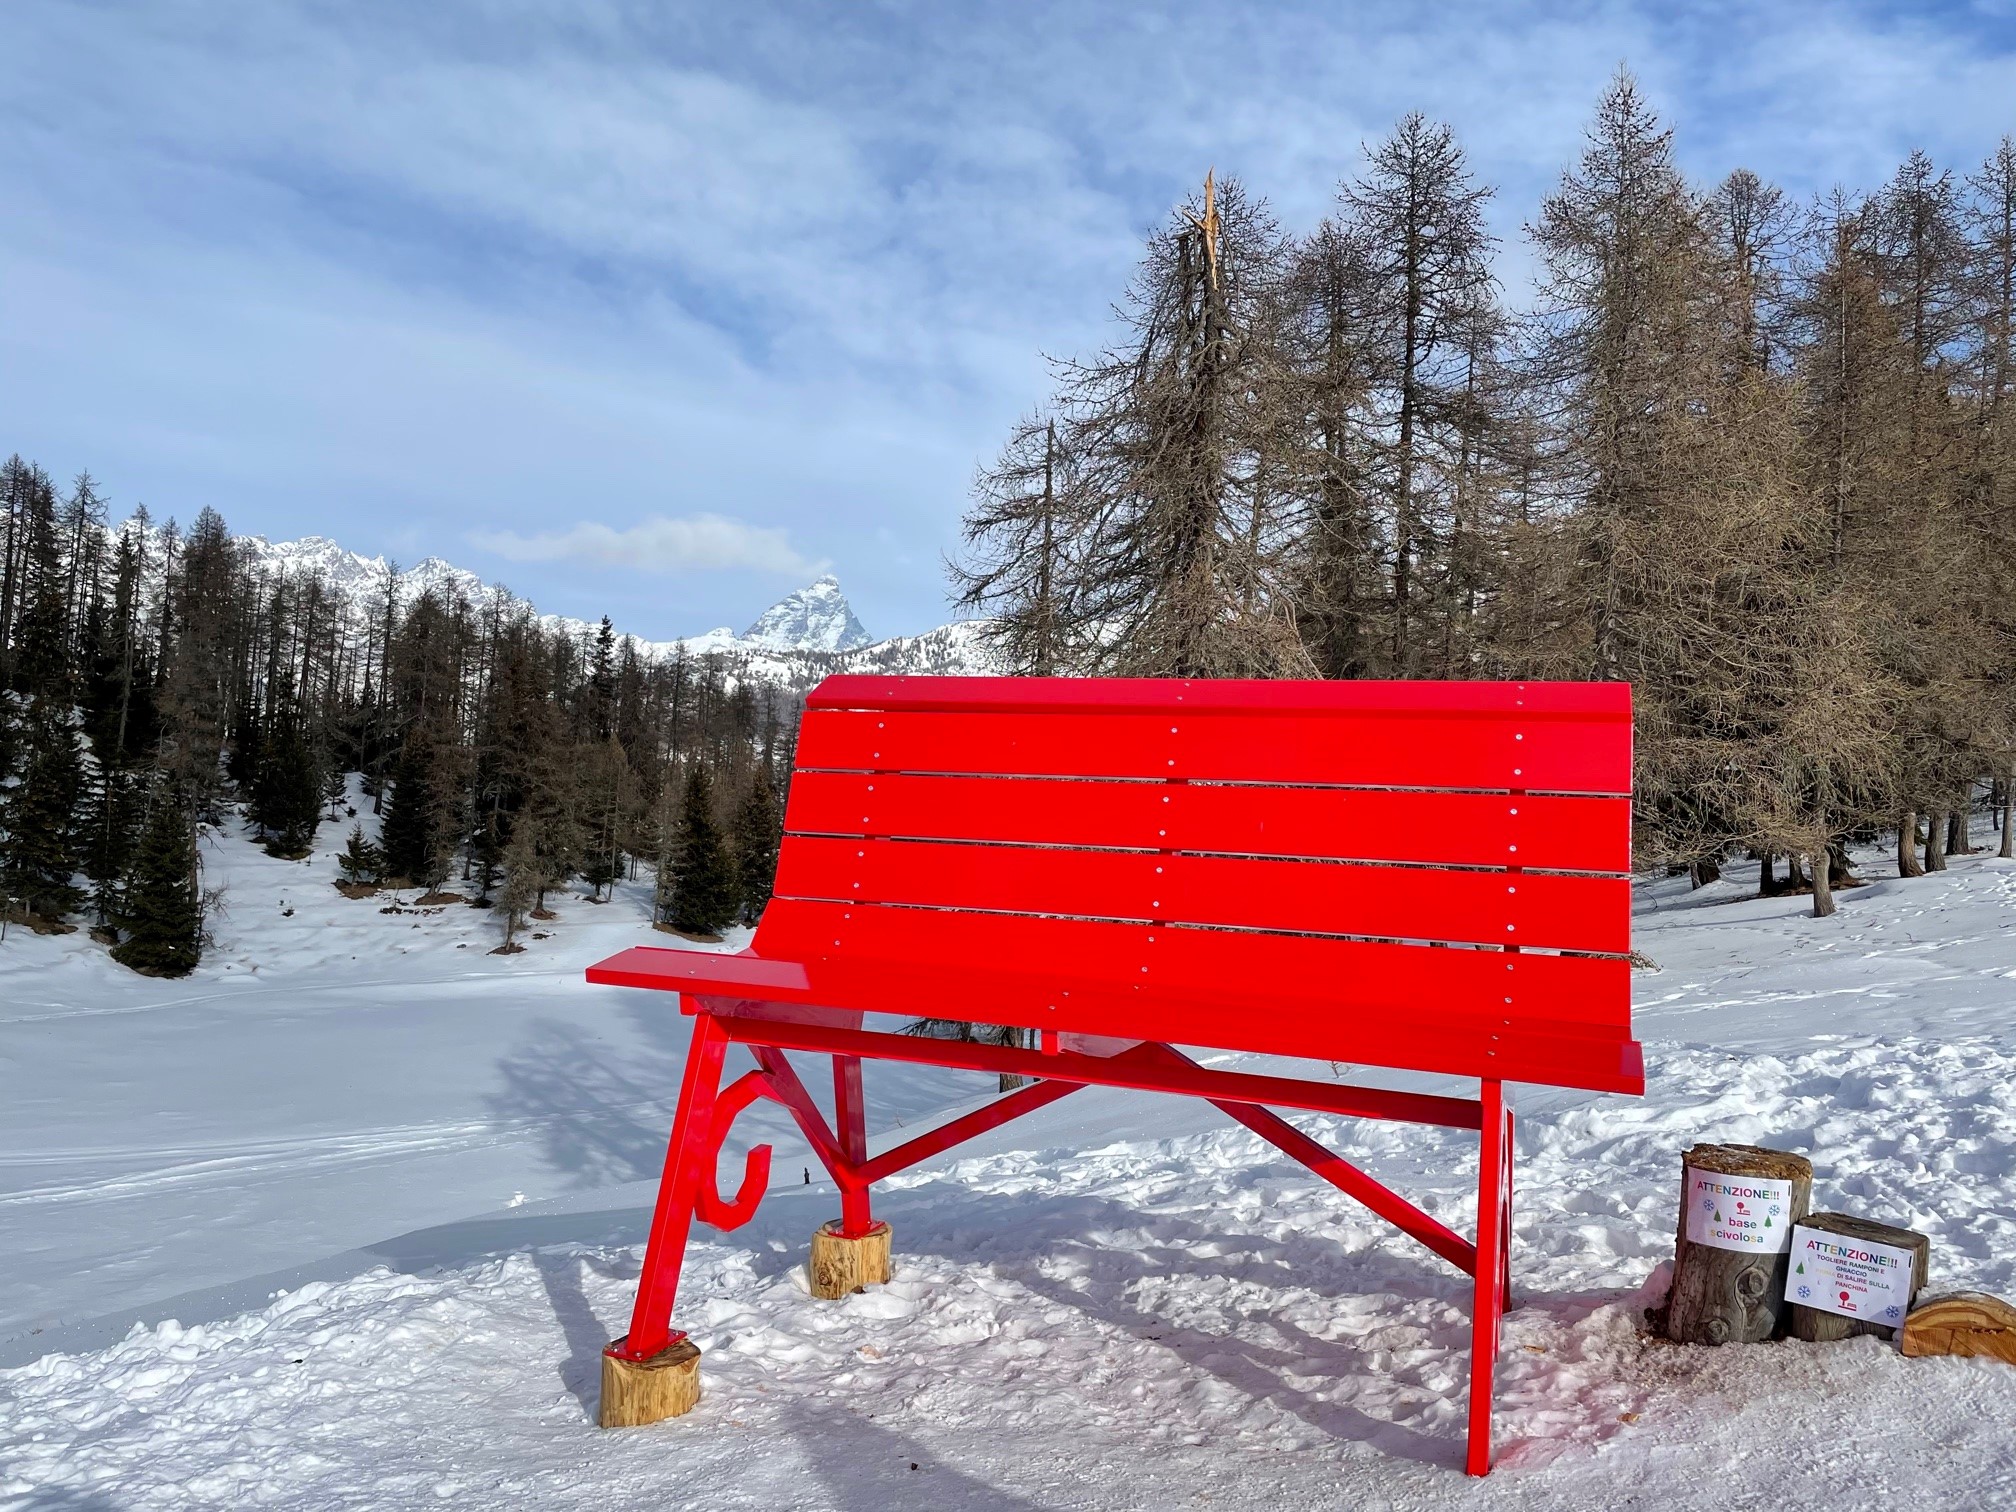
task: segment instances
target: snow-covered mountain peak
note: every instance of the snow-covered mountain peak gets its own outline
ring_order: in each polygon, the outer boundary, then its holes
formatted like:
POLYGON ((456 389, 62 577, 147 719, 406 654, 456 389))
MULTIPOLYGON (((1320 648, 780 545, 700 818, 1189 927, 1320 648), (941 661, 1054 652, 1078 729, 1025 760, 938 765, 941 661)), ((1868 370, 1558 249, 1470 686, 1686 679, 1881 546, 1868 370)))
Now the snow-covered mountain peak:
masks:
MULTIPOLYGON (((732 666, 732 675, 786 689, 803 690, 833 672, 885 675, 993 675, 1004 671, 980 621, 955 622, 918 635, 875 641, 855 616, 834 575, 826 574, 774 604, 741 636, 726 626, 677 640, 636 642, 644 657, 694 656, 721 659, 732 666)), ((486 585, 476 574, 436 556, 401 570, 382 556, 365 556, 320 535, 276 542, 257 536, 240 536, 255 570, 286 576, 313 574, 362 605, 379 604, 388 585, 400 605, 409 607, 429 589, 444 600, 459 597, 478 607, 495 603, 503 589, 486 585)), ((550 630, 578 639, 594 637, 594 623, 548 613, 538 617, 550 630)))
POLYGON ((836 652, 852 650, 872 644, 872 638, 850 608, 835 576, 829 573, 784 598, 765 611, 744 633, 742 639, 781 649, 836 652))

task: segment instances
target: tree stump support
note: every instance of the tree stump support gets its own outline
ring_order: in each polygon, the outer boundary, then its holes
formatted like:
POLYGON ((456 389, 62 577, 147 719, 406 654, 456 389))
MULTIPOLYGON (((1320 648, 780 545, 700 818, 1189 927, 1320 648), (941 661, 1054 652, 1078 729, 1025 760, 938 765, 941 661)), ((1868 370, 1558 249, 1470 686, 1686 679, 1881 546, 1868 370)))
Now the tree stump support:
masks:
MULTIPOLYGON (((1921 1233, 1846 1214, 1823 1212, 1798 1219, 1803 1226, 1864 1242, 1874 1242, 1914 1252, 1911 1298, 1925 1285, 1928 1275, 1930 1238, 1921 1233)), ((1789 1336, 1807 1342, 1832 1342, 1863 1334, 1890 1340, 1897 1332, 1896 1328, 1794 1303, 1790 1311, 1789 1336)))
POLYGON ((1674 1273, 1669 1298, 1654 1320, 1658 1332, 1678 1343, 1715 1345, 1767 1341, 1784 1333, 1790 1308, 1784 1299, 1789 1253, 1727 1249, 1691 1241, 1688 1234, 1687 1202, 1694 1172, 1791 1182, 1790 1205, 1780 1221, 1787 1235, 1793 1223, 1803 1221, 1810 1204, 1812 1165, 1804 1156, 1749 1145, 1702 1144, 1689 1149, 1684 1156, 1674 1273))
POLYGON ((603 1352, 598 1424, 604 1428, 640 1426, 687 1413, 700 1401, 700 1350, 683 1336, 646 1360, 632 1361, 619 1357, 628 1336, 615 1341, 603 1352))
POLYGON ((865 1290, 867 1285, 887 1283, 891 1273, 891 1228, 886 1222, 874 1222, 863 1235, 850 1237, 843 1232, 843 1224, 838 1220, 821 1225, 812 1238, 807 1271, 812 1296, 825 1300, 834 1300, 865 1290))
POLYGON ((1903 1355, 1915 1357, 1942 1355, 1988 1358, 2016 1364, 2016 1307, 1990 1294, 1963 1291, 1933 1299, 1915 1308, 1907 1317, 1901 1331, 1900 1347, 1903 1355))

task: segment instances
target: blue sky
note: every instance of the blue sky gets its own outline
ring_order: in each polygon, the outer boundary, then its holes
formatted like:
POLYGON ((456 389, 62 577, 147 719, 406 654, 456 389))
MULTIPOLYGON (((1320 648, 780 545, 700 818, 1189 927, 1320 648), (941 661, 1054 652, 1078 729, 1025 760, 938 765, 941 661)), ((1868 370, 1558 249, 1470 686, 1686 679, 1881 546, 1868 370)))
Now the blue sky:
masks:
POLYGON ((448 557, 559 611, 656 637, 745 622, 781 593, 830 567, 876 634, 916 631, 946 618, 942 570, 974 468, 1047 387, 1042 357, 1095 346, 1145 233, 1214 164, 1268 197, 1290 230, 1312 226, 1362 151, 1409 108, 1451 121, 1500 197, 1494 212, 1515 281, 1525 261, 1518 230, 1570 158, 1606 78, 1626 62, 1676 129, 1683 164, 1704 181, 1745 165, 1799 193, 1878 184, 1913 146, 1969 171, 2016 122, 2016 3, 1913 7, 1632 4, 832 4, 294 0, 4 0, 0 34, 0 442, 65 476, 88 465, 122 512, 136 501, 185 520, 207 502, 241 532, 329 535, 363 552, 448 557))

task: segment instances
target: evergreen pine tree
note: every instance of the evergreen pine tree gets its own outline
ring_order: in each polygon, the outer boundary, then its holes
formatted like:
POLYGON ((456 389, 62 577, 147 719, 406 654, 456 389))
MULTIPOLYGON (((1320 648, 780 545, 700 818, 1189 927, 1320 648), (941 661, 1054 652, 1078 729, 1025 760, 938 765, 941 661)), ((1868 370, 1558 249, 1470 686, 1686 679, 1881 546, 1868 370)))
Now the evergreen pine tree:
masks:
POLYGON ((679 828, 679 855, 674 868, 675 881, 670 920, 675 929, 694 934, 714 934, 732 924, 738 911, 737 880, 734 862, 713 816, 713 792, 711 774, 705 763, 695 762, 685 785, 679 828))
POLYGON ((29 720, 27 734, 28 756, 21 779, 8 795, 5 807, 6 835, 0 842, 0 886, 27 914, 53 921, 77 907, 81 896, 72 881, 77 859, 72 823, 79 787, 75 739, 67 723, 46 713, 29 720))
POLYGON ((430 788, 427 755, 418 740, 409 739, 402 747, 392 772, 392 791, 386 806, 382 831, 387 879, 404 879, 409 883, 421 881, 431 869, 431 815, 435 802, 430 788))
POLYGON ((27 697, 22 723, 23 765, 18 783, 4 797, 5 836, 0 841, 0 887, 29 915, 54 921, 77 906, 81 897, 71 881, 78 862, 74 828, 80 780, 77 738, 71 722, 74 682, 64 642, 65 610, 52 516, 43 508, 32 517, 26 544, 34 591, 18 628, 16 679, 27 697))
POLYGON ((733 829, 734 852, 737 871, 741 921, 747 925, 758 922, 772 894, 780 835, 780 817, 775 790, 767 767, 759 763, 749 789, 737 809, 733 829))
POLYGON ((132 862, 139 829, 139 793, 134 774, 125 767, 100 764, 91 780, 82 824, 83 872, 92 881, 91 903, 99 925, 107 926, 119 912, 119 886, 132 862))
POLYGON ((354 825, 344 850, 338 857, 338 865, 345 882, 355 885, 374 884, 380 881, 387 871, 384 851, 365 837, 360 821, 354 825))
POLYGON ((126 890, 122 924, 126 938, 111 951, 114 958, 140 974, 179 978, 194 969, 200 957, 202 924, 196 877, 197 859, 193 820, 180 802, 164 790, 156 793, 152 812, 126 890))
POLYGON ((322 778, 296 712, 283 701, 272 712, 267 723, 253 791, 252 814, 265 836, 268 854, 285 859, 299 859, 310 851, 321 818, 322 778))
POLYGON ((528 827, 521 827, 503 851, 502 861, 503 885, 498 902, 503 916, 503 942, 494 953, 511 954, 523 949, 516 941, 516 936, 545 886, 540 855, 528 827))

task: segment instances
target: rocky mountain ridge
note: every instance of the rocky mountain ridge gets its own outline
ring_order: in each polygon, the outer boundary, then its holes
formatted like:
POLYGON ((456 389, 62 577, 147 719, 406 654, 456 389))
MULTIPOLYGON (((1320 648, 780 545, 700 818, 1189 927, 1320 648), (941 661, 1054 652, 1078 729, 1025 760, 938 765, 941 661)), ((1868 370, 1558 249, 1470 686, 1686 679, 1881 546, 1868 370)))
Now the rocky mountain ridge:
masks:
MULTIPOLYGON (((735 673, 782 687, 800 690, 835 672, 901 675, 979 675, 1001 670, 985 642, 982 621, 952 622, 918 635, 875 640, 857 618, 834 575, 828 574, 774 602, 740 634, 725 626, 673 641, 637 641, 639 653, 654 659, 682 654, 723 658, 735 673)), ((386 557, 362 555, 320 535, 275 543, 260 536, 238 537, 256 565, 278 576, 315 575, 352 598, 362 600, 384 593, 389 580, 403 603, 427 590, 460 595, 481 606, 505 591, 463 568, 435 556, 396 572, 386 557)), ((595 634, 596 625, 566 616, 539 615, 547 627, 574 636, 595 634)))

